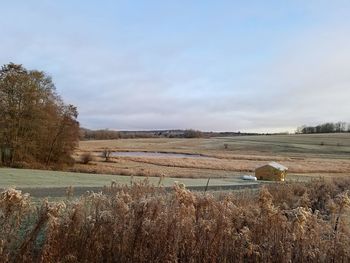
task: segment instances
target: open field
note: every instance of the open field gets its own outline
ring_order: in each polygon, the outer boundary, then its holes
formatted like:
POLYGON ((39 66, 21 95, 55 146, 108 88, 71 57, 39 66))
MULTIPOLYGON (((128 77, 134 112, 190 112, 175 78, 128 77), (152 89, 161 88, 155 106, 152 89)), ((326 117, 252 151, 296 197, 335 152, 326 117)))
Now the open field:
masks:
POLYGON ((137 151, 158 151, 187 153, 210 154, 216 156, 216 154, 229 155, 233 154, 238 155, 280 155, 290 157, 300 157, 349 158, 350 150, 350 133, 345 133, 335 134, 315 134, 285 135, 247 136, 223 137, 219 138, 199 139, 174 139, 162 138, 140 139, 101 140, 93 141, 81 141, 79 147, 82 150, 89 151, 100 150, 104 148, 108 148, 120 151, 128 150, 137 151), (228 144, 228 149, 224 149, 224 144, 228 144))
POLYGON ((73 170, 83 172, 151 176, 183 177, 204 178, 209 177, 214 178, 231 177, 241 173, 252 173, 259 166, 271 161, 278 161, 289 168, 289 173, 294 175, 298 174, 316 176, 350 175, 350 133, 336 134, 294 135, 245 136, 202 139, 170 139, 166 138, 146 139, 130 139, 95 141, 81 141, 75 157, 79 161, 79 155, 84 152, 93 152, 96 160, 89 165, 77 164, 73 170), (156 158, 144 156, 122 156, 111 158, 111 162, 105 162, 99 157, 101 151, 106 148, 115 151, 163 152, 174 153, 199 154, 209 158, 163 158, 156 158))
POLYGON ((163 186, 172 186, 176 180, 188 186, 204 187, 207 182, 207 178, 211 178, 210 186, 244 185, 251 183, 239 179, 242 174, 253 174, 255 168, 270 161, 277 161, 289 167, 288 181, 307 181, 312 178, 323 177, 341 177, 350 175, 350 134, 328 134, 326 135, 254 136, 245 136, 226 138, 194 139, 128 139, 105 141, 81 141, 74 158, 79 161, 80 155, 85 152, 92 152, 95 156, 94 161, 86 165, 77 162, 69 172, 44 171, 38 170, 0 168, 0 188, 15 186, 22 189, 38 189, 34 194, 43 195, 50 195, 54 188, 62 194, 64 188, 71 186, 82 192, 90 189, 95 190, 110 185, 112 181, 122 184, 130 184, 132 175, 135 182, 144 179, 146 175, 152 184, 158 185, 161 176, 163 186), (166 157, 154 157, 138 155, 113 157, 106 163, 99 154, 105 147, 114 151, 165 152, 203 155, 199 158, 188 156, 179 158, 173 155, 166 157), (226 150, 224 144, 228 145, 226 150))
MULTIPOLYGON (((144 176, 135 176, 133 177, 127 176, 99 174, 77 173, 68 172, 50 171, 24 169, 0 168, 0 189, 5 189, 11 187, 15 187, 30 193, 33 196, 41 197, 50 196, 65 196, 65 190, 69 187, 74 187, 75 194, 79 195, 87 191, 100 191, 103 187, 110 186, 112 182, 122 185, 130 185, 132 181, 134 183, 146 180, 144 176)), ((161 179, 158 177, 148 177, 149 183, 156 186, 160 185, 166 187, 172 187, 176 182, 181 183, 189 187, 198 187, 200 189, 206 186, 208 180, 204 179, 180 178, 182 179, 166 177, 161 179)), ((241 180, 237 175, 236 177, 211 179, 210 178, 209 187, 221 187, 234 186, 233 189, 242 186, 260 184, 257 182, 252 182, 241 180)))
MULTIPOLYGON (((77 186, 88 187, 101 186, 109 186, 113 181, 119 184, 130 184, 132 179, 128 176, 124 176, 100 174, 77 173, 69 172, 49 171, 25 169, 4 168, 0 168, 0 188, 4 188, 14 186, 21 188, 34 188, 38 187, 45 188, 77 186)), ((167 186, 173 186, 175 181, 177 182, 183 183, 187 186, 205 186, 207 182, 207 179, 177 178, 169 178, 165 177, 161 182, 162 185, 167 186)), ((237 176, 232 178, 213 179, 209 180, 211 185, 221 185, 242 184, 246 184, 247 182, 240 179, 237 176)), ((147 177, 151 184, 158 185, 160 178, 158 177, 147 177)), ((133 179, 134 182, 145 180, 145 177, 139 176, 134 176, 133 179)))

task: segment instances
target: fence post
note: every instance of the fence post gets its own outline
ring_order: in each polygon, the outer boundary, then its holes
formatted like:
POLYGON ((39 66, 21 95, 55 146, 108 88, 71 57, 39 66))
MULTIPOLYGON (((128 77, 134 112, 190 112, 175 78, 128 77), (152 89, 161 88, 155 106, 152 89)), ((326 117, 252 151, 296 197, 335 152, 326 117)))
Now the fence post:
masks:
POLYGON ((207 181, 206 188, 205 186, 205 191, 203 192, 206 192, 207 191, 210 179, 210 176, 207 181))

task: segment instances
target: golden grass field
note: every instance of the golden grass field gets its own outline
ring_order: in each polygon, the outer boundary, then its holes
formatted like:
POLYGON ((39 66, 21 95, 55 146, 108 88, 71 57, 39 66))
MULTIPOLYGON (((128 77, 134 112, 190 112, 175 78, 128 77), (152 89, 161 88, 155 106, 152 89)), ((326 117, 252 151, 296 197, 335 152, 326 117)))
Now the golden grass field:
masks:
POLYGON ((245 136, 215 138, 185 139, 154 138, 87 141, 81 141, 75 155, 76 160, 79 160, 81 153, 90 152, 95 156, 94 161, 86 165, 78 163, 74 166, 73 171, 97 173, 131 175, 203 178, 227 177, 254 172, 255 168, 270 161, 277 161, 289 168, 289 174, 295 177, 300 176, 343 176, 350 175, 350 133, 337 134, 293 135, 245 136), (209 158, 180 158, 166 157, 159 158, 140 156, 112 157, 108 163, 101 158, 101 151, 106 148, 115 151, 167 152, 175 153, 199 154, 209 158))

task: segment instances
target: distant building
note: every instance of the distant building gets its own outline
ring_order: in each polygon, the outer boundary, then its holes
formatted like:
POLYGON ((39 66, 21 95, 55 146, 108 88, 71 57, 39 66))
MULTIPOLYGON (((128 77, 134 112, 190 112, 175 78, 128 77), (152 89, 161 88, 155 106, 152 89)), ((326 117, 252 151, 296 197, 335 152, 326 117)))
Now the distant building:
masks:
POLYGON ((256 178, 259 180, 279 181, 285 181, 285 180, 287 173, 288 168, 278 163, 274 162, 271 162, 267 164, 260 167, 256 168, 255 173, 256 178))

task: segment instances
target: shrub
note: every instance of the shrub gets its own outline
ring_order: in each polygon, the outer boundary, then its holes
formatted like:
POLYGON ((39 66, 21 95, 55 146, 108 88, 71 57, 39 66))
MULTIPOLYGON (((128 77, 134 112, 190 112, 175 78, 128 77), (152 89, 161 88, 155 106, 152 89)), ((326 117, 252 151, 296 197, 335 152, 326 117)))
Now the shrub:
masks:
POLYGON ((93 161, 93 155, 89 152, 84 153, 82 154, 80 160, 81 158, 81 163, 86 164, 91 163, 89 162, 93 161))

